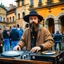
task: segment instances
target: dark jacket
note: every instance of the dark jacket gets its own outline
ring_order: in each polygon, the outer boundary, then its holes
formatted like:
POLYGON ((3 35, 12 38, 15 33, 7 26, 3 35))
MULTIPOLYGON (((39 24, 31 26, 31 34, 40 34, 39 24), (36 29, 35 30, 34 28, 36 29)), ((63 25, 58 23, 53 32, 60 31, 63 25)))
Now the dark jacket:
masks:
POLYGON ((3 38, 5 39, 10 38, 10 36, 7 32, 9 31, 5 30, 3 32, 3 38))
POLYGON ((18 41, 19 39, 19 34, 17 30, 18 29, 12 29, 10 33, 10 37, 12 41, 18 41))
POLYGON ((54 41, 57 42, 61 42, 62 36, 60 33, 56 33, 54 36, 54 41))

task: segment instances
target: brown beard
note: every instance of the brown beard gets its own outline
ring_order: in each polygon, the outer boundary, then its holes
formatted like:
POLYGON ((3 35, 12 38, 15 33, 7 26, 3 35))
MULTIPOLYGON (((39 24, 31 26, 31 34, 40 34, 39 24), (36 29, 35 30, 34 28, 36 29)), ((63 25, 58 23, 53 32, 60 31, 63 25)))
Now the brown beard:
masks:
POLYGON ((38 30, 38 25, 40 24, 37 24, 33 22, 33 23, 30 24, 31 32, 37 32, 38 30))

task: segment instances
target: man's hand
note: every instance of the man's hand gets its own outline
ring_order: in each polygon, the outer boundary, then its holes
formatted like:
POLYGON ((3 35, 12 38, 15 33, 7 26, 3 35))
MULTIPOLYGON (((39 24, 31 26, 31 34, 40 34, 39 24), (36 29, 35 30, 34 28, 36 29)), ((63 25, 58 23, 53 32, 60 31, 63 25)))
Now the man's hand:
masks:
POLYGON ((20 50, 21 50, 21 49, 19 45, 18 45, 16 46, 15 46, 13 50, 17 50, 15 51, 20 50))
POLYGON ((38 46, 36 46, 31 49, 32 54, 33 52, 37 52, 42 49, 38 46))

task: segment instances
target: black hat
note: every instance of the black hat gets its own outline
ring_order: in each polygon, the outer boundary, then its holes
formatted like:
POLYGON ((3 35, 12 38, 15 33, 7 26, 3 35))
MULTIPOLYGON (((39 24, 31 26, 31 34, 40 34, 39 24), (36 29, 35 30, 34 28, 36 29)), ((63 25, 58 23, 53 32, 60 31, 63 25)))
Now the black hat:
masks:
POLYGON ((29 16, 37 16, 39 20, 40 23, 43 19, 43 17, 39 15, 38 14, 36 11, 33 10, 31 11, 30 12, 28 15, 24 16, 24 19, 23 17, 24 21, 29 22, 29 16))

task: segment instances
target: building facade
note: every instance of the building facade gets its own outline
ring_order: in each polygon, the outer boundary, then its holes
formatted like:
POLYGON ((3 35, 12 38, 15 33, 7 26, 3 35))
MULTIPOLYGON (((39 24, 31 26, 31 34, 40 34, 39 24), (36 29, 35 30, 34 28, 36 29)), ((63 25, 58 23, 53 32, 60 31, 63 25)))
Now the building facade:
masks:
POLYGON ((42 21, 42 23, 45 27, 49 29, 51 33, 56 33, 56 31, 64 32, 64 0, 27 0, 29 1, 25 0, 16 0, 17 6, 16 12, 17 16, 16 14, 17 17, 19 12, 20 13, 20 17, 22 20, 21 21, 19 20, 16 21, 21 23, 19 24, 23 23, 22 24, 24 27, 25 23, 22 18, 23 16, 23 12, 25 16, 27 13, 28 15, 29 11, 34 10, 36 10, 42 17, 43 15, 44 21, 42 21))
POLYGON ((56 31, 64 32, 64 0, 18 0, 14 1, 16 2, 16 8, 14 9, 13 7, 13 9, 8 11, 7 14, 7 21, 8 23, 6 24, 11 26, 13 23, 13 25, 16 24, 14 25, 18 24, 24 29, 26 23, 23 19, 23 16, 27 15, 31 10, 36 10, 42 17, 43 15, 44 21, 41 22, 42 26, 43 25, 50 30, 51 33, 56 33, 56 31), (11 19, 12 17, 12 21, 11 19), (9 23, 10 22, 12 23, 9 23))
POLYGON ((11 26, 19 24, 21 28, 22 27, 24 29, 25 29, 25 25, 26 23, 23 19, 24 15, 28 14, 29 12, 29 2, 31 1, 23 0, 17 0, 15 1, 16 3, 16 8, 11 8, 7 13, 8 26, 11 26), (13 22, 13 18, 14 16, 14 20, 13 22))
POLYGON ((15 11, 16 13, 16 8, 14 8, 8 11, 7 12, 7 26, 9 26, 14 27, 12 26, 16 25, 16 15, 15 11))
POLYGON ((16 24, 20 23, 19 24, 24 30, 25 28, 26 23, 23 19, 23 17, 29 13, 29 6, 30 0, 16 0, 16 24))
POLYGON ((6 14, 7 16, 7 11, 5 7, 3 6, 5 5, 0 4, 0 28, 5 28, 5 27, 7 24, 7 17, 6 14))
POLYGON ((48 28, 49 29, 51 33, 55 33, 57 31, 64 32, 64 0, 38 0, 38 3, 36 7, 34 2, 36 1, 34 0, 33 1, 33 5, 32 3, 33 7, 29 9, 31 10, 35 10, 41 15, 44 17, 44 26, 48 28))

